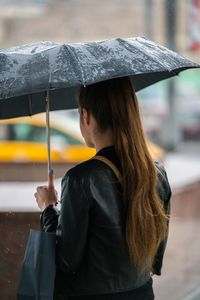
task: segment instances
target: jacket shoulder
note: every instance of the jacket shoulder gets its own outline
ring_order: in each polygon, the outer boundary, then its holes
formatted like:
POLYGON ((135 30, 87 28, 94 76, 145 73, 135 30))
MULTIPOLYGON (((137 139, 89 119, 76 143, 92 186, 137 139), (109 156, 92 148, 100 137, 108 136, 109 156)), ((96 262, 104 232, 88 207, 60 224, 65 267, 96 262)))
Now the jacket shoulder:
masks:
POLYGON ((88 178, 92 173, 93 177, 97 172, 95 171, 103 169, 104 168, 104 164, 103 166, 102 163, 95 159, 91 159, 84 161, 79 164, 76 165, 70 169, 65 173, 64 177, 69 176, 82 178, 80 177, 88 178))
POLYGON ((164 166, 160 161, 156 160, 154 160, 154 163, 156 167, 157 171, 157 184, 158 192, 162 200, 163 199, 165 201, 169 201, 172 193, 171 190, 171 188, 168 179, 167 173, 164 166))

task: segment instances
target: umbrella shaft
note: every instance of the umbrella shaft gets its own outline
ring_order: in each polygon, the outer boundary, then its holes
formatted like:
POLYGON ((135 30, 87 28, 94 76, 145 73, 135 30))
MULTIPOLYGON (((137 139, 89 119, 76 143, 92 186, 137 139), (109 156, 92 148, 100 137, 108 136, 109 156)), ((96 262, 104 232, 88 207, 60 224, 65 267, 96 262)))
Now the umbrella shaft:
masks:
POLYGON ((46 98, 45 96, 46 104, 46 131, 47 143, 48 165, 48 174, 50 171, 51 167, 50 150, 50 123, 49 112, 50 108, 49 101, 50 100, 49 95, 49 91, 46 91, 46 98))

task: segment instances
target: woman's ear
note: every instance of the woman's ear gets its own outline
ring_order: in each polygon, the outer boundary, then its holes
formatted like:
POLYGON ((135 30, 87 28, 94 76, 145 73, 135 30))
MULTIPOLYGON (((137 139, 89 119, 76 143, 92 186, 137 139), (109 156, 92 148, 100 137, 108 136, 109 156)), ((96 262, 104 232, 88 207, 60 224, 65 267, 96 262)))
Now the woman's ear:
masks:
POLYGON ((82 114, 83 120, 88 126, 90 123, 91 116, 89 111, 84 108, 82 108, 82 114))

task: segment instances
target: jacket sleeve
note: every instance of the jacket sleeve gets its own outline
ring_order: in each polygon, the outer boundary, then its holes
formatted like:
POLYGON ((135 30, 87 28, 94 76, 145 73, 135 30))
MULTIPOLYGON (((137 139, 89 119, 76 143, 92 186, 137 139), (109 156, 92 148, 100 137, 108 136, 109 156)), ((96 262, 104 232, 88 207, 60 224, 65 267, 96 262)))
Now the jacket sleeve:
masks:
POLYGON ((56 232, 57 227, 58 223, 58 217, 60 212, 59 211, 54 205, 50 205, 46 207, 42 213, 40 219, 41 230, 45 232, 56 232))
POLYGON ((62 272, 75 274, 81 264, 84 255, 87 242, 87 238, 89 218, 89 201, 87 197, 85 197, 82 184, 80 177, 79 177, 68 171, 62 180, 61 187, 61 207, 59 215, 53 207, 48 207, 43 213, 41 220, 41 225, 44 231, 52 231, 56 232, 57 239, 56 252, 56 262, 57 266, 62 272))
MULTIPOLYGON (((163 165, 156 161, 156 165, 158 166, 158 192, 160 197, 164 204, 164 208, 167 215, 170 215, 171 201, 171 196, 172 194, 170 186, 168 181, 167 174, 165 170, 163 165)), ((163 262, 163 259, 165 251, 169 233, 169 221, 168 219, 167 229, 167 233, 166 237, 160 244, 154 259, 153 268, 152 273, 160 276, 163 262)))

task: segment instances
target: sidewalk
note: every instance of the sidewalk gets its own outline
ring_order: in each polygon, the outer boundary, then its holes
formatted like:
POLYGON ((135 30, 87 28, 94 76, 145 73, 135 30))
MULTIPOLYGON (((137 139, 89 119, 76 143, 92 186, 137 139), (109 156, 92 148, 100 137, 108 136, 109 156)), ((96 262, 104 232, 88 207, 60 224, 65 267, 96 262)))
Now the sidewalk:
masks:
MULTIPOLYGON (((200 157, 190 154, 178 153, 167 154, 164 164, 168 177, 169 182, 174 193, 183 187, 197 181, 200 181, 200 157)), ((1 198, 0 207, 0 211, 39 211, 35 202, 34 194, 37 186, 44 185, 48 182, 0 182, 1 198)), ((58 195, 60 195, 61 189, 61 178, 55 179, 55 186, 58 192, 58 195)))
POLYGON ((168 242, 163 262, 162 272, 161 276, 153 276, 155 299, 160 300, 200 300, 200 253, 200 241, 199 237, 200 227, 200 211, 198 219, 186 219, 178 220, 171 218, 168 242))
POLYGON ((173 195, 172 200, 172 216, 170 221, 169 236, 163 263, 162 274, 161 276, 154 276, 154 288, 156 299, 160 300, 200 300, 200 241, 199 237, 200 229, 200 191, 198 182, 200 182, 200 149, 198 144, 196 144, 195 148, 186 146, 178 153, 168 154, 168 155, 164 164, 172 190, 173 195), (190 188, 185 188, 190 185, 190 188), (196 189, 195 193, 193 189, 196 189))
POLYGON ((168 176, 168 179, 172 189, 174 192, 178 190, 187 185, 191 184, 195 182, 200 181, 200 154, 198 158, 196 155, 183 153, 174 153, 172 154, 168 154, 164 163, 165 168, 168 176))

